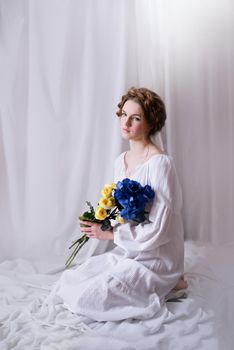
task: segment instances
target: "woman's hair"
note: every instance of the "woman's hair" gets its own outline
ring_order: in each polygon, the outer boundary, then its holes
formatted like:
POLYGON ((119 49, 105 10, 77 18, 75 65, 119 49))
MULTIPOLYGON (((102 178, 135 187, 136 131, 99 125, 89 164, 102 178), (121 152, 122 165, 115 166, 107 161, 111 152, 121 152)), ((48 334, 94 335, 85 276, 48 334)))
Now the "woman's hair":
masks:
POLYGON ((143 111, 146 120, 152 128, 149 133, 149 136, 153 135, 161 130, 165 123, 166 117, 166 111, 164 103, 158 94, 146 88, 139 88, 131 87, 126 94, 122 96, 121 100, 118 105, 119 110, 116 112, 117 116, 121 116, 122 112, 122 108, 127 100, 132 100, 138 103, 141 107, 143 111))

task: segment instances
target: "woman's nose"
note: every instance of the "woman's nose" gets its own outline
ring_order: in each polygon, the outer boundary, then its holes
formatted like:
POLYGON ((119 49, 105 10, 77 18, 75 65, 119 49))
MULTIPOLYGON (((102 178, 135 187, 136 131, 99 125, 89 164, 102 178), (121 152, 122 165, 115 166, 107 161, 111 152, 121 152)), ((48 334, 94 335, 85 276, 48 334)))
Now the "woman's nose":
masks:
POLYGON ((131 118, 129 117, 127 117, 125 121, 125 125, 128 126, 132 125, 131 124, 131 118))

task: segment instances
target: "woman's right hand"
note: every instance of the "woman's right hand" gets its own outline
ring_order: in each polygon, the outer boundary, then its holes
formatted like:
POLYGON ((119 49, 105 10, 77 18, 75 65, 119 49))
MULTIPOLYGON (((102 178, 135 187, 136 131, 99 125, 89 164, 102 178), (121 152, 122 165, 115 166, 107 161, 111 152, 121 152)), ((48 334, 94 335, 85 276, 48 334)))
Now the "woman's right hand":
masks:
POLYGON ((89 238, 95 238, 101 240, 113 240, 114 238, 113 232, 111 230, 109 231, 103 231, 101 228, 101 224, 89 221, 84 221, 80 220, 80 226, 81 232, 86 234, 89 238))

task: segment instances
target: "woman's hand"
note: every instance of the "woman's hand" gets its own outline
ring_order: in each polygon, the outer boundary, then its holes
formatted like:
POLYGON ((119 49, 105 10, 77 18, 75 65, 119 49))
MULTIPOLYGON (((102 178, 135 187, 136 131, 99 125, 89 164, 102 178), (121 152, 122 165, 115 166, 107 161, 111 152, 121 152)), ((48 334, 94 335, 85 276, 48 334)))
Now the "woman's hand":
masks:
POLYGON ((85 233, 89 238, 95 238, 101 240, 112 240, 114 239, 113 232, 111 231, 103 231, 101 228, 101 224, 96 223, 89 221, 84 221, 80 220, 80 226, 81 232, 85 233), (84 225, 86 226, 83 226, 84 225))

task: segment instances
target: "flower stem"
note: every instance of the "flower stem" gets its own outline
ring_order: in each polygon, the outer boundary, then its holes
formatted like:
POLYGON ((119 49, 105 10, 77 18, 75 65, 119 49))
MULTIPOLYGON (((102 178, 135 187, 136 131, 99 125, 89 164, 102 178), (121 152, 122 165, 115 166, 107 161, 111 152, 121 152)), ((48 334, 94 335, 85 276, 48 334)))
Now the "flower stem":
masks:
POLYGON ((69 249, 73 247, 76 243, 77 245, 72 253, 65 263, 66 267, 69 267, 73 261, 79 251, 82 247, 89 239, 89 237, 84 234, 81 238, 75 241, 69 249))
POLYGON ((74 242, 72 244, 69 248, 70 249, 75 245, 78 243, 78 244, 81 243, 86 235, 85 233, 83 236, 78 239, 74 242))

